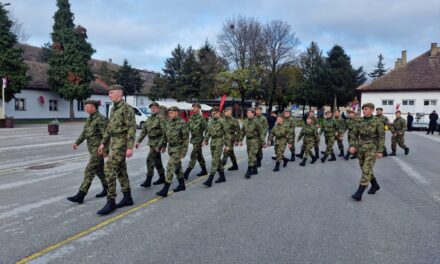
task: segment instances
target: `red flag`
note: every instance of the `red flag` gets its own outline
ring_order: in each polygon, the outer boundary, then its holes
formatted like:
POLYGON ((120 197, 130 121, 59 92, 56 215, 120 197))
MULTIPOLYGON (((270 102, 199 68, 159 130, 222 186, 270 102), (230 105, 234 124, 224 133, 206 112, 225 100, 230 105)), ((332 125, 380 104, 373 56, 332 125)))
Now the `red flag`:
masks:
POLYGON ((222 112, 224 106, 225 100, 226 102, 227 95, 223 95, 221 99, 219 109, 220 107, 220 112, 222 112))
POLYGON ((400 106, 400 103, 396 104, 396 110, 399 110, 400 106))

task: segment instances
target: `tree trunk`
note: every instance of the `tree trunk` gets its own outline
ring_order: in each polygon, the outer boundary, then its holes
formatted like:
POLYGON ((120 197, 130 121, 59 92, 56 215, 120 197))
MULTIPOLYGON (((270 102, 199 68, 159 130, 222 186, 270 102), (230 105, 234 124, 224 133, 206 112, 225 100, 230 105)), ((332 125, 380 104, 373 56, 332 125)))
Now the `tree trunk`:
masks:
POLYGON ((241 109, 242 107, 241 115, 241 119, 244 119, 245 107, 245 99, 244 94, 241 94, 241 109))
POLYGON ((70 100, 70 120, 73 120, 75 118, 74 113, 74 100, 70 100))

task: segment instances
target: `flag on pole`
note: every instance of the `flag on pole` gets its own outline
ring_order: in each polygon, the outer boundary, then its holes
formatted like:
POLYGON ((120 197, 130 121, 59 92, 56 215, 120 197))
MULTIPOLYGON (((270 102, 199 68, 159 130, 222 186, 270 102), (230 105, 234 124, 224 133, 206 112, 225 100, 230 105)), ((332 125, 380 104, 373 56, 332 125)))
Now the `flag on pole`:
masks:
POLYGON ((219 109, 220 107, 220 112, 222 112, 224 105, 225 102, 227 97, 226 95, 223 95, 221 99, 219 109))

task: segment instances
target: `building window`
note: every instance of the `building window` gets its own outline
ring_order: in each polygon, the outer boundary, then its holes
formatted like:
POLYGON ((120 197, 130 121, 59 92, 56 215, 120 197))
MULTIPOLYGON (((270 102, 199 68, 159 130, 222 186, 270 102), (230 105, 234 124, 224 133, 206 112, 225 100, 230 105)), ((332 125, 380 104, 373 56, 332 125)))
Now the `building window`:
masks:
POLYGON ((437 100, 433 100, 429 99, 428 100, 424 100, 424 106, 436 106, 437 104, 437 100))
POLYGON ((405 106, 414 106, 415 104, 415 100, 411 99, 407 100, 402 100, 402 105, 405 106))
POLYGON ((58 103, 57 105, 58 101, 56 100, 50 99, 49 102, 49 111, 58 111, 58 103))
POLYGON ((83 112, 84 110, 84 101, 78 101, 77 104, 77 111, 79 112, 83 112))
POLYGON ((26 111, 25 103, 25 99, 23 98, 15 98, 15 111, 26 111))
POLYGON ((394 102, 394 100, 382 100, 382 105, 385 106, 393 106, 394 102))

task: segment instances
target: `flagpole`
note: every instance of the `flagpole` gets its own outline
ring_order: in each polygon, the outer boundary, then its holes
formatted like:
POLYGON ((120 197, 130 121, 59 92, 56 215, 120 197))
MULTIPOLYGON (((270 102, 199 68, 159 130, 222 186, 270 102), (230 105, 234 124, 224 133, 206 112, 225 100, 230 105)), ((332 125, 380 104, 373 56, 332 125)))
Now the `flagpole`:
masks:
POLYGON ((2 115, 1 119, 5 119, 6 115, 5 114, 5 77, 3 77, 2 80, 2 115))

